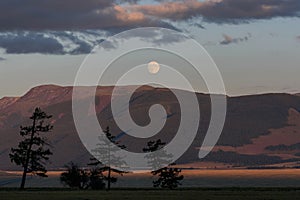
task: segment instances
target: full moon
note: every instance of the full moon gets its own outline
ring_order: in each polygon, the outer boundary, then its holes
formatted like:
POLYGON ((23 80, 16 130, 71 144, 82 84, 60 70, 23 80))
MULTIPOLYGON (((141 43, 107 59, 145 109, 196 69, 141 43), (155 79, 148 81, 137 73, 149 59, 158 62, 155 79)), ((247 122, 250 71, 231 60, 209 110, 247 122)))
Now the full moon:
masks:
POLYGON ((148 69, 149 73, 153 74, 157 74, 158 73, 160 69, 160 65, 155 61, 151 61, 153 62, 148 63, 148 69))

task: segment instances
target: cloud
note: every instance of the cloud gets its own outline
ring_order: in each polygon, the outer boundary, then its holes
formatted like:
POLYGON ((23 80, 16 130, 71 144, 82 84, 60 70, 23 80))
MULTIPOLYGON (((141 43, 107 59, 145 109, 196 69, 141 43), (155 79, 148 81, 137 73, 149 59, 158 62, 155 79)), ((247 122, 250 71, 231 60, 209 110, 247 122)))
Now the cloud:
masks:
POLYGON ((203 24, 197 23, 193 23, 190 25, 195 26, 201 29, 206 29, 205 26, 201 25, 203 24))
POLYGON ((202 8, 202 14, 205 19, 209 21, 238 23, 245 22, 252 20, 267 19, 271 19, 277 17, 299 17, 300 5, 300 1, 296 0, 242 0, 244 1, 238 0, 224 0, 214 3, 208 4, 202 8))
POLYGON ((23 33, 25 34, 9 34, 1 35, 0 40, 0 47, 4 49, 6 53, 12 54, 17 53, 21 54, 22 53, 34 53, 38 52, 40 53, 61 54, 63 51, 63 46, 56 40, 52 38, 46 37, 42 34, 23 33))
POLYGON ((124 39, 127 40, 131 39, 136 38, 141 41, 148 42, 146 43, 154 44, 157 46, 167 45, 177 43, 183 42, 187 40, 187 37, 181 34, 176 33, 178 32, 171 31, 167 29, 155 29, 149 28, 153 31, 149 31, 148 29, 137 29, 133 31, 124 32, 120 35, 117 36, 118 39, 108 40, 104 43, 109 42, 109 48, 118 48, 122 43, 124 39))
POLYGON ((300 0, 207 0, 202 2, 195 0, 186 0, 184 1, 169 1, 154 5, 139 5, 131 6, 131 9, 137 12, 141 12, 148 16, 152 16, 161 19, 167 19, 175 21, 191 19, 195 17, 202 17, 204 21, 219 23, 244 23, 252 20, 269 19, 276 17, 299 17, 300 7, 300 0))
POLYGON ((300 40, 300 35, 295 38, 299 40, 300 40))
POLYGON ((60 55, 67 54, 75 55, 80 54, 87 54, 91 52, 94 46, 101 42, 104 34, 101 32, 94 32, 90 33, 86 32, 80 32, 58 31, 45 32, 25 31, 17 31, 13 32, 0 32, 0 48, 4 49, 4 52, 8 54, 26 54, 30 53, 51 54, 56 54, 60 55))
MULTIPOLYGON (((3 49, 5 54, 28 54, 35 53, 46 54, 63 55, 67 54, 71 55, 88 54, 92 52, 93 48, 101 43, 107 36, 106 32, 99 30, 90 30, 86 31, 24 31, 4 32, 0 32, 0 50, 3 49)), ((122 33, 123 39, 138 38, 145 41, 159 45, 175 43, 180 42, 187 39, 183 36, 164 29, 159 31, 149 33, 149 32, 142 29, 138 29, 130 34, 127 32, 122 33)), ((118 48, 116 41, 105 40, 105 41, 101 46, 107 49, 118 48)))
POLYGON ((109 32, 117 32, 131 28, 151 26, 161 26, 167 28, 176 28, 172 25, 172 21, 182 21, 200 17, 205 21, 219 23, 241 23, 261 19, 270 19, 276 17, 299 17, 300 5, 300 0, 207 0, 203 1, 191 0, 175 1, 161 0, 151 4, 139 3, 139 0, 129 0, 125 1, 115 0, 85 0, 84 3, 80 0, 45 0, 41 1, 33 0, 0 0, 0 31, 25 30, 77 30, 98 29, 105 30, 109 32))
POLYGON ((0 61, 2 61, 7 60, 5 58, 1 57, 0 56, 0 61))
MULTIPOLYGON (((86 54, 90 52, 94 46, 100 42, 109 35, 133 28, 142 27, 163 27, 178 30, 173 23, 179 21, 184 21, 200 28, 205 29, 203 25, 197 21, 199 18, 205 21, 219 23, 245 23, 252 20, 269 19, 276 17, 299 17, 300 5, 300 0, 206 0, 202 1, 192 0, 177 1, 173 0, 157 0, 152 4, 140 4, 138 0, 128 0, 124 1, 116 0, 111 1, 107 0, 85 0, 84 3, 80 0, 45 0, 41 1, 31 0, 0 0, 0 48, 4 49, 6 53, 18 54, 23 53, 64 54, 86 54)), ((224 39, 219 43, 223 45, 242 42, 248 40, 249 36, 242 38, 233 38, 227 35, 223 35, 224 39)), ((158 38, 152 41, 160 44, 164 42, 168 43, 177 42, 182 38, 176 38, 176 36, 170 35, 171 36, 158 38)), ((109 48, 114 48, 113 44, 107 43, 109 48)))
MULTIPOLYGON (((107 38, 107 33, 100 30, 88 30, 86 31, 24 31, 4 32, 0 32, 0 50, 3 49, 5 54, 28 54, 35 53, 46 54, 63 55, 67 54, 72 55, 85 54, 89 54, 93 49, 95 47, 105 40, 106 41, 100 45, 107 49, 113 49, 118 47, 118 43, 104 38, 107 38)), ((184 41, 186 38, 180 34, 175 34, 177 33, 166 29, 158 30, 155 32, 150 32, 143 29, 137 29, 133 32, 124 32, 122 35, 122 39, 138 38, 141 40, 156 44, 157 45, 170 44, 184 41)))
POLYGON ((223 34, 223 40, 219 43, 222 45, 227 45, 235 43, 236 44, 241 42, 248 41, 251 36, 251 35, 249 32, 248 35, 243 37, 234 38, 226 34, 223 34))
MULTIPOLYGON (((162 21, 158 19, 154 20, 151 18, 138 11, 130 11, 123 7, 114 3, 114 1, 104 0, 85 0, 84 2, 81 0, 45 0, 41 1, 31 0, 0 0, 0 30, 4 31, 19 30, 76 30, 99 29, 110 31, 122 30, 136 27, 153 26, 162 26, 168 28, 173 28, 171 24, 162 21)), ((136 1, 126 1, 133 3, 136 1)))
POLYGON ((186 40, 187 38, 184 36, 180 34, 174 33, 176 32, 165 31, 161 30, 158 36, 159 37, 154 38, 151 42, 156 44, 160 46, 161 45, 176 43, 182 42, 186 40))

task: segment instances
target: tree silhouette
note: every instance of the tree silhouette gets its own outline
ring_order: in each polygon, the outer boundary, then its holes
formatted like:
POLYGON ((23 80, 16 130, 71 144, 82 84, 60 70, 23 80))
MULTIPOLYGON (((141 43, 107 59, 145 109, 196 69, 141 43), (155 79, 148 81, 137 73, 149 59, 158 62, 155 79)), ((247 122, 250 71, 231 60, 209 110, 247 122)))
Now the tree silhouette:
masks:
POLYGON ((45 161, 49 160, 49 156, 53 154, 48 147, 47 149, 46 146, 51 146, 47 142, 45 138, 40 135, 40 133, 46 133, 50 132, 54 127, 48 123, 44 122, 53 116, 48 115, 39 108, 37 107, 30 118, 32 121, 32 125, 23 127, 22 125, 20 128, 20 134, 24 139, 19 143, 18 148, 12 148, 10 154, 9 154, 11 161, 18 165, 22 166, 23 170, 22 180, 21 182, 20 189, 24 189, 26 180, 26 177, 28 173, 34 174, 43 177, 47 177, 46 173, 47 171, 45 165, 45 161))
POLYGON ((143 152, 156 152, 155 154, 149 154, 144 157, 148 159, 148 165, 153 169, 159 169, 167 165, 171 162, 172 154, 167 154, 167 152, 166 151, 162 151, 159 153, 155 151, 162 149, 161 148, 167 143, 161 141, 159 138, 158 140, 154 141, 150 141, 147 143, 147 147, 143 148, 143 152))
POLYGON ((97 148, 96 148, 92 150, 94 157, 94 158, 89 159, 92 161, 88 165, 92 166, 96 166, 96 169, 99 174, 102 174, 107 183, 107 190, 110 190, 111 186, 111 183, 115 183, 117 182, 117 178, 112 176, 112 172, 117 174, 122 175, 127 172, 116 169, 112 166, 126 166, 126 162, 122 160, 123 159, 118 156, 116 156, 116 152, 120 151, 120 148, 123 149, 127 148, 123 145, 120 145, 118 141, 116 141, 116 137, 111 134, 108 126, 103 132, 105 133, 105 136, 102 135, 98 137, 100 142, 97 144, 97 148), (108 140, 104 140, 106 139, 103 137, 107 137, 108 140))
POLYGON ((71 164, 65 166, 67 169, 67 171, 62 173, 60 177, 60 180, 63 184, 68 186, 72 188, 82 189, 86 189, 90 188, 94 190, 97 190, 105 188, 104 178, 101 172, 94 168, 90 169, 84 169, 73 163, 69 163, 71 164))
MULTIPOLYGON (((167 154, 167 152, 165 151, 160 151, 160 153, 153 154, 149 154, 145 156, 149 161, 148 162, 150 167, 151 167, 158 170, 151 171, 152 176, 159 176, 159 178, 155 181, 153 181, 153 186, 156 187, 174 189, 178 187, 178 185, 181 185, 181 181, 183 180, 184 176, 180 174, 182 169, 171 167, 175 165, 175 163, 169 164, 171 162, 172 154, 167 154), (168 165, 167 167, 162 167, 165 166, 168 165)), ((157 151, 163 147, 166 143, 162 142, 160 139, 156 141, 150 141, 147 143, 147 147, 142 149, 145 152, 153 152, 157 151)))
POLYGON ((89 179, 88 172, 85 170, 78 167, 79 166, 73 163, 70 163, 70 165, 66 165, 67 171, 62 173, 60 177, 60 181, 64 184, 67 185, 72 188, 85 189, 87 189, 89 186, 89 179))
POLYGON ((168 166, 152 172, 153 175, 157 175, 159 176, 158 180, 154 181, 153 182, 153 186, 156 187, 166 188, 170 189, 174 189, 178 187, 178 185, 181 185, 181 181, 183 180, 184 176, 179 174, 182 172, 181 171, 181 169, 172 167, 171 166, 176 164, 174 163, 173 163, 168 166))
POLYGON ((103 173, 102 173, 101 169, 95 168, 91 169, 90 168, 89 175, 90 185, 91 189, 96 190, 103 189, 105 188, 104 177, 103 173))

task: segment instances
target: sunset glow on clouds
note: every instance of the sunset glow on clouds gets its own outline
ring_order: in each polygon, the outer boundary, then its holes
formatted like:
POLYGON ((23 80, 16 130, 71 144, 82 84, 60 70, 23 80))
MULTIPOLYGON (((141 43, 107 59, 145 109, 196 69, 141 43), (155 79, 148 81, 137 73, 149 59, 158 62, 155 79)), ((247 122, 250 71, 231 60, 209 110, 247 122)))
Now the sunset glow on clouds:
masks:
POLYGON ((169 27, 173 26, 169 23, 161 21, 166 20, 175 21, 192 19, 198 17, 206 22, 227 23, 241 23, 248 22, 252 20, 269 19, 276 17, 299 17, 300 3, 298 0, 225 0, 213 1, 209 0, 203 1, 192 0, 176 1, 160 1, 157 3, 142 4, 138 2, 130 1, 126 1, 132 3, 126 4, 117 4, 117 2, 105 0, 85 0, 83 4, 81 0, 52 0, 42 1, 26 0, 22 1, 12 0, 4 0, 0 2, 0 29, 5 30, 17 30, 24 29, 35 30, 48 29, 53 30, 76 29, 106 29, 129 28, 133 26, 148 26, 163 25, 169 27))
MULTIPOLYGON (((278 17, 299 17, 300 7, 300 1, 296 0, 213 0, 198 1, 196 0, 172 1, 154 1, 141 3, 144 1, 122 1, 121 5, 119 1, 97 0, 86 0, 83 4, 81 0, 49 0, 43 1, 25 0, 21 2, 14 0, 2 0, 0 4, 0 48, 3 48, 6 53, 39 53, 61 54, 68 53, 72 54, 89 53, 93 45, 99 42, 99 37, 104 37, 103 33, 112 34, 132 28, 143 27, 162 27, 182 31, 182 27, 178 26, 177 22, 184 23, 188 23, 195 27, 203 29, 203 23, 222 24, 243 24, 261 20, 266 20, 278 17), (84 31, 86 30, 97 30, 97 39, 91 39, 94 41, 88 44, 75 36, 69 36, 63 31, 84 31), (65 51, 66 48, 64 43, 69 40, 76 45, 83 46, 78 49, 73 51, 65 51), (15 47, 19 45, 23 45, 21 49, 15 47), (26 33, 23 31, 33 31, 26 33), (29 45, 33 43, 37 46, 29 45), (42 47, 38 47, 40 43, 42 47)), ((231 38, 226 36, 220 44, 230 44, 248 40, 248 36, 236 38, 231 41, 227 40, 231 38)), ((222 33, 223 36, 228 34, 222 33)))

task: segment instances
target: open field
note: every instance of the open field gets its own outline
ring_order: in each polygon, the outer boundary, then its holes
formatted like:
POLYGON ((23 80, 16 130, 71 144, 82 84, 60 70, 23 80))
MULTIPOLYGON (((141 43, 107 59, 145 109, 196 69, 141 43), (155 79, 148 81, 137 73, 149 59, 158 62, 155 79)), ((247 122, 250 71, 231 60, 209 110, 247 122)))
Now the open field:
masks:
POLYGON ((171 200, 193 199, 197 200, 201 199, 206 200, 211 199, 222 200, 226 199, 235 200, 241 200, 239 199, 248 200, 252 199, 263 200, 282 200, 299 199, 300 195, 300 188, 251 188, 226 188, 212 189, 214 188, 207 189, 203 188, 201 189, 184 189, 169 191, 171 190, 158 190, 136 189, 127 189, 107 191, 76 191, 57 189, 32 189, 24 191, 20 191, 13 189, 0 190, 0 199, 7 200, 37 200, 41 199, 46 200, 92 200, 101 199, 112 200, 129 199, 158 200, 173 199, 171 200))
MULTIPOLYGON (((300 169, 266 169, 262 170, 253 169, 249 170, 245 169, 231 169, 227 170, 183 170, 184 179, 182 183, 182 187, 192 187, 196 188, 203 187, 212 187, 216 188, 231 187, 300 187, 300 169)), ((153 177, 148 173, 130 173, 118 177, 118 182, 111 187, 122 188, 151 188, 153 177)), ((42 178, 34 176, 28 176, 26 184, 27 187, 42 187, 47 188, 52 187, 56 188, 63 187, 59 180, 59 176, 61 172, 48 172, 49 178, 42 178)), ((12 172, 0 172, 0 187, 18 187, 20 183, 20 173, 12 172)))

